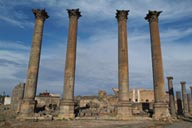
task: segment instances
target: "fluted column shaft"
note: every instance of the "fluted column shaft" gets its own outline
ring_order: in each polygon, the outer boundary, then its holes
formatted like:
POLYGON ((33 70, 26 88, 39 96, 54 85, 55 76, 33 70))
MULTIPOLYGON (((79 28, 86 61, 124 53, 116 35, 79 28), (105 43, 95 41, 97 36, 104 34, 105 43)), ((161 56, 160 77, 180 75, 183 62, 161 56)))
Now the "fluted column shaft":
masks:
POLYGON ((191 95, 189 94, 187 94, 187 98, 188 106, 188 112, 191 113, 191 95))
POLYGON ((149 11, 145 18, 145 19, 149 21, 150 33, 151 44, 152 60, 153 77, 154 95, 154 113, 153 117, 158 120, 162 118, 164 117, 162 116, 168 117, 170 116, 168 108, 168 105, 165 100, 165 96, 164 81, 163 65, 162 58, 161 48, 159 31, 158 22, 158 18, 161 12, 162 11, 149 11))
POLYGON ((29 62, 28 69, 26 84, 25 89, 24 98, 22 101, 20 109, 20 112, 17 118, 21 118, 24 119, 33 116, 36 104, 35 99, 36 92, 38 79, 39 66, 40 60, 41 48, 43 32, 44 25, 44 21, 49 17, 46 12, 44 8, 43 10, 37 9, 33 9, 32 11, 34 14, 36 19, 35 20, 34 34, 33 35, 32 45, 29 62))
POLYGON ((74 94, 75 76, 76 56, 76 49, 77 37, 77 33, 78 19, 81 15, 79 9, 68 9, 69 22, 68 37, 67 47, 66 58, 65 68, 64 83, 64 93, 63 98, 60 104, 60 109, 59 116, 57 116, 61 119, 70 119, 75 117, 74 110, 74 94))
POLYGON ((182 111, 183 106, 182 108, 182 103, 181 92, 180 91, 176 91, 176 95, 177 103, 177 114, 182 115, 183 113, 183 109, 182 111))
POLYGON ((161 47, 160 43, 160 39, 158 23, 158 16, 160 15, 161 11, 149 11, 149 12, 145 18, 145 19, 149 21, 150 29, 151 46, 152 58, 153 76, 154 91, 155 97, 155 102, 161 102, 165 100, 164 95, 165 95, 164 84, 163 64, 162 59, 161 47))
POLYGON ((128 57, 127 34, 127 16, 129 11, 127 10, 117 10, 116 16, 118 23, 118 78, 119 96, 119 101, 128 101, 129 99, 129 85, 128 64, 128 57))
POLYGON ((64 95, 63 99, 66 100, 74 100, 74 92, 75 74, 76 56, 76 50, 77 34, 78 18, 81 16, 79 11, 72 9, 73 10, 68 10, 69 20, 68 38, 67 48, 66 59, 65 67, 64 84, 64 95))
POLYGON ((192 86, 190 86, 190 90, 191 98, 192 100, 192 86))
POLYGON ((170 112, 172 116, 176 116, 175 105, 174 95, 173 82, 172 83, 173 77, 169 76, 168 78, 167 76, 168 82, 169 96, 169 102, 170 112))
POLYGON ((40 9, 34 10, 34 9, 32 10, 34 14, 36 19, 35 22, 34 32, 33 36, 32 45, 30 56, 28 68, 27 79, 26 83, 25 94, 24 98, 27 99, 34 99, 36 94, 37 83, 38 79, 39 66, 40 60, 41 48, 43 33, 44 22, 48 17, 47 12, 44 10, 38 10, 40 9))
POLYGON ((187 96, 186 89, 186 82, 184 81, 179 82, 181 83, 182 96, 183 106, 183 110, 184 116, 186 113, 187 115, 189 111, 188 108, 187 96))

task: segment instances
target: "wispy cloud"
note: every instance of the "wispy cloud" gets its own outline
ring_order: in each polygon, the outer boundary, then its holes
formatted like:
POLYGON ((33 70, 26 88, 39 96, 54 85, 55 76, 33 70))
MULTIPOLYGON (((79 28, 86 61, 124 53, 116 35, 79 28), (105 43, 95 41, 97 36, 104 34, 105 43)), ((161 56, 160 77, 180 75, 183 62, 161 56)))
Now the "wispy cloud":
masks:
POLYGON ((10 49, 14 50, 12 49, 17 50, 29 50, 30 48, 23 43, 24 42, 16 41, 17 42, 8 41, 0 40, 0 48, 3 49, 10 49))
MULTIPOLYGON (((186 19, 190 19, 192 10, 190 6, 191 2, 190 0, 182 1, 168 1, 164 0, 160 1, 148 0, 145 1, 141 0, 137 1, 133 0, 128 1, 126 0, 117 1, 107 0, 99 0, 95 1, 91 0, 59 0, 55 1, 51 0, 32 0, 28 1, 22 0, 19 2, 15 0, 15 1, 8 2, 4 0, 0 2, 0 10, 1 12, 0 21, 6 22, 17 27, 27 30, 28 26, 32 26, 33 22, 31 17, 33 16, 30 11, 32 6, 35 8, 46 8, 51 18, 46 21, 43 41, 41 59, 38 88, 38 92, 48 90, 57 93, 63 93, 63 86, 67 35, 63 35, 63 43, 60 39, 62 34, 67 33, 68 19, 66 8, 79 8, 83 15, 79 20, 77 51, 76 78, 75 90, 76 95, 83 94, 97 94, 97 91, 104 88, 107 92, 112 93, 111 88, 118 86, 118 73, 117 24, 115 17, 116 9, 126 9, 130 10, 128 18, 128 37, 130 88, 152 88, 152 75, 151 52, 149 26, 148 22, 143 19, 149 9, 152 10, 164 10, 160 17, 159 23, 163 58, 165 77, 168 75, 173 75, 177 89, 180 89, 179 84, 179 80, 186 80, 189 86, 191 79, 191 67, 192 63, 191 52, 192 47, 190 38, 189 37, 192 33, 191 23, 186 19), (56 34, 53 28, 59 28, 58 33, 60 32, 60 35, 56 34)), ((0 50, 0 57, 1 83, 4 83, 4 89, 6 85, 6 82, 9 83, 9 87, 13 87, 19 81, 25 81, 29 56, 30 48, 27 44, 16 41, 8 41, 0 38, 0 50)))

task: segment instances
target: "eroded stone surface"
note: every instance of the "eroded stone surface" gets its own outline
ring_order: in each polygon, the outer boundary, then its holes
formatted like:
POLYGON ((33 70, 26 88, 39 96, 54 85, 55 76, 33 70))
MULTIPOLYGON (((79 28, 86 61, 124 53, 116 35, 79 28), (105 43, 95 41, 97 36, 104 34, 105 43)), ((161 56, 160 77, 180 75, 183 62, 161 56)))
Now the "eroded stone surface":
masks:
POLYGON ((165 116, 169 117, 170 115, 169 116, 168 106, 165 100, 165 96, 164 81, 163 66, 162 59, 161 48, 159 32, 158 22, 158 18, 161 12, 162 11, 149 11, 145 18, 145 19, 149 21, 150 31, 151 42, 152 60, 153 77, 154 91, 155 98, 154 109, 154 115, 155 119, 160 119, 160 118, 165 116))
POLYGON ((34 33, 32 43, 31 51, 29 61, 27 77, 25 91, 24 99, 21 103, 21 109, 19 114, 20 114, 18 118, 25 118, 34 114, 35 104, 36 103, 34 99, 35 99, 36 92, 38 79, 39 66, 40 60, 41 48, 43 32, 44 22, 48 17, 47 13, 44 8, 43 10, 37 9, 33 9, 32 11, 34 14, 36 19, 35 20, 34 33))
POLYGON ((69 21, 68 39, 67 48, 66 59, 65 68, 64 87, 64 91, 63 100, 61 101, 60 108, 60 113, 58 117, 58 118, 65 119, 70 119, 75 117, 74 112, 74 90, 75 74, 76 56, 76 51, 77 33, 78 19, 81 15, 79 9, 68 9, 69 21))

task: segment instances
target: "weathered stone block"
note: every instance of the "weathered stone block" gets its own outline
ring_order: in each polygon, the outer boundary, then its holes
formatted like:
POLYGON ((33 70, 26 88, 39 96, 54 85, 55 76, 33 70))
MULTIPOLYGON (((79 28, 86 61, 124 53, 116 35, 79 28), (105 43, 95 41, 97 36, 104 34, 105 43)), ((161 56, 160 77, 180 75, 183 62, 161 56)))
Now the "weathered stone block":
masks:
POLYGON ((35 100, 29 99, 24 99, 21 104, 21 108, 19 109, 21 110, 19 115, 18 118, 19 120, 20 118, 24 119, 28 117, 32 117, 34 115, 34 111, 36 104, 35 100))
POLYGON ((117 107, 117 119, 122 120, 128 120, 132 118, 132 105, 133 104, 129 103, 122 102, 118 104, 117 107))
POLYGON ((159 103, 154 103, 154 111, 153 118, 156 120, 168 120, 170 118, 170 114, 168 108, 168 104, 166 103, 161 103, 157 102, 159 103))
POLYGON ((58 117, 58 119, 74 119, 75 118, 74 109, 74 102, 72 101, 61 101, 60 105, 60 109, 58 117))

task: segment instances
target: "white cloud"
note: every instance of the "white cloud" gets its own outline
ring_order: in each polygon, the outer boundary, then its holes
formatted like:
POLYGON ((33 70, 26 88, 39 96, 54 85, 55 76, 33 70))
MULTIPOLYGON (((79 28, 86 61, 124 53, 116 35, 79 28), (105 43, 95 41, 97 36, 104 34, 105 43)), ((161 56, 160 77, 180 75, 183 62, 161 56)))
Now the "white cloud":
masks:
POLYGON ((23 44, 25 43, 18 41, 15 42, 9 41, 0 40, 0 48, 7 49, 11 49, 24 50, 29 50, 29 47, 23 44))
MULTIPOLYGON (((164 10, 160 17, 160 30, 165 76, 169 75, 173 75, 175 84, 177 85, 177 89, 179 89, 178 85, 180 80, 185 80, 191 85, 191 67, 192 63, 191 52, 192 47, 190 39, 189 43, 183 42, 177 42, 183 38, 192 34, 192 28, 182 28, 189 22, 183 20, 184 24, 177 22, 179 27, 171 27, 163 26, 168 22, 175 22, 178 20, 185 19, 185 17, 190 17, 192 10, 190 6, 192 1, 181 2, 183 1, 157 1, 151 0, 141 1, 130 1, 120 0, 122 1, 102 0, 95 1, 89 0, 73 0, 69 1, 63 0, 59 0, 55 1, 51 0, 33 0, 25 2, 24 0, 20 2, 13 1, 8 8, 7 4, 2 5, 3 2, 0 2, 0 11, 3 12, 0 18, 2 20, 19 27, 24 28, 33 21, 29 18, 27 13, 22 12, 22 10, 12 13, 19 7, 24 6, 30 10, 32 4, 35 7, 46 7, 51 19, 58 19, 54 22, 55 28, 59 23, 68 27, 68 21, 66 8, 79 8, 83 16, 79 21, 79 26, 77 48, 76 86, 75 88, 76 94, 96 94, 99 89, 104 89, 111 93, 111 87, 117 87, 118 82, 117 79, 118 70, 117 31, 117 25, 115 17, 116 9, 126 9, 130 10, 128 22, 129 68, 130 74, 130 87, 141 88, 152 88, 152 68, 151 59, 150 34, 148 29, 148 23, 143 19, 149 9, 164 10), (5 16, 13 14, 10 18, 5 16)), ((48 43, 43 44, 40 69, 38 87, 38 92, 46 90, 62 93, 63 88, 66 47, 66 41, 62 42, 48 42, 53 45, 45 47, 48 43)), ((0 62, 0 68, 2 72, 1 77, 3 75, 4 81, 10 78, 14 80, 8 83, 14 83, 18 77, 14 74, 22 74, 25 78, 24 73, 18 73, 21 71, 26 72, 27 70, 28 56, 30 48, 18 43, 12 44, 7 41, 0 41, 0 48, 6 49, 8 50, 0 51, 0 60, 7 60, 6 67, 3 62, 0 62), (17 51, 13 51, 13 49, 18 49, 17 51), (17 64, 25 66, 18 66, 17 64), (19 52, 24 50, 24 52, 19 52)), ((54 31, 44 32, 59 38, 54 31)), ((45 27, 50 28, 49 23, 45 27)))

